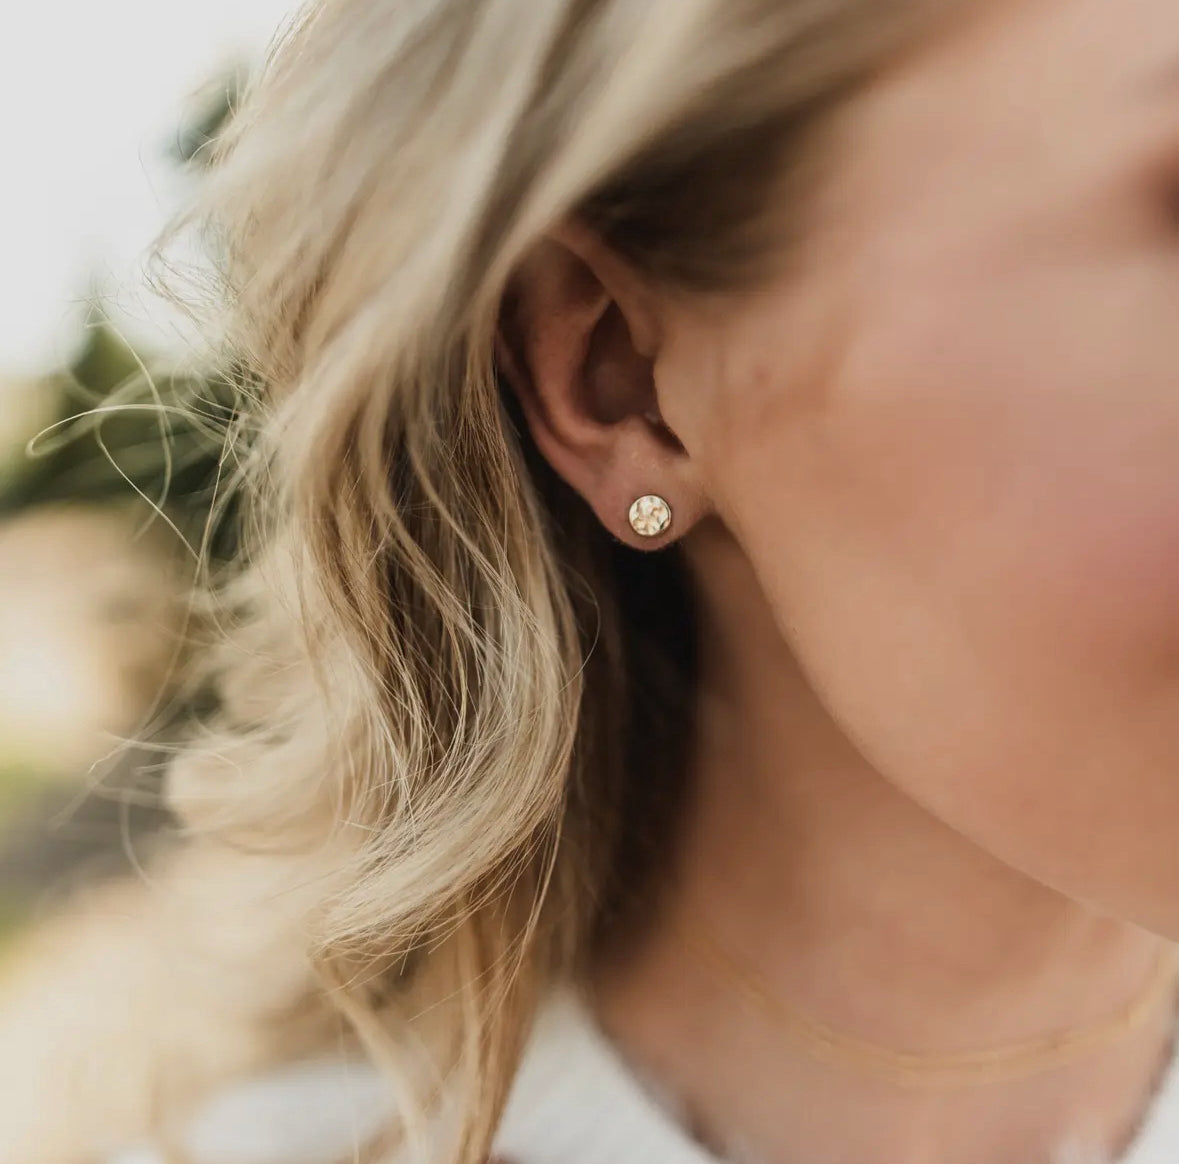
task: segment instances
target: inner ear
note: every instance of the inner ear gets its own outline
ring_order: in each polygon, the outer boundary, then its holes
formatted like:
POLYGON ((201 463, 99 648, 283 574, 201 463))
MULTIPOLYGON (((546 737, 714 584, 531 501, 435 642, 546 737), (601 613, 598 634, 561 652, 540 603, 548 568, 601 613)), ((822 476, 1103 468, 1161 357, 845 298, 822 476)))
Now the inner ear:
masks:
POLYGON ((585 355, 582 381, 583 407, 599 424, 610 425, 637 414, 653 419, 659 417, 653 374, 653 362, 639 353, 624 314, 616 302, 610 302, 590 335, 585 355))

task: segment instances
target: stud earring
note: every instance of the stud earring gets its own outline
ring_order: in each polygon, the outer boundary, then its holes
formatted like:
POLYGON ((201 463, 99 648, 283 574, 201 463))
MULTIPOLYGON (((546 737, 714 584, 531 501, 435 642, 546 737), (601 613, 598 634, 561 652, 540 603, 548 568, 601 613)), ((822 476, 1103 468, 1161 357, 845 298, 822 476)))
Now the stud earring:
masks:
POLYGON ((629 511, 629 522, 635 532, 644 537, 654 537, 665 532, 671 523, 671 508, 664 499, 656 495, 645 495, 636 499, 632 504, 629 511))

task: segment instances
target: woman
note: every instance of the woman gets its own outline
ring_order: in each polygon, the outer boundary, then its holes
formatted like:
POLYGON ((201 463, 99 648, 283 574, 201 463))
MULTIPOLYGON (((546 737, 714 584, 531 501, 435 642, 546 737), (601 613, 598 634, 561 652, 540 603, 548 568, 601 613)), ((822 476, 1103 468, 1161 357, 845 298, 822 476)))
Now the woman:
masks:
POLYGON ((327 0, 280 47, 219 150, 201 217, 219 257, 228 351, 249 386, 241 431, 254 545, 226 596, 218 716, 170 772, 170 797, 190 836, 144 886, 117 886, 60 926, 9 1022, 2 1158, 56 1164, 150 1140, 198 1162, 272 1158, 247 1136, 269 1127, 287 1164, 305 1157, 324 1078, 282 1076, 282 1065, 361 1050, 383 1082, 318 1159, 561 1160, 976 1164, 1173 1160, 1179 1069, 1171 1065, 1179 891, 1179 30, 1171 0, 327 0))

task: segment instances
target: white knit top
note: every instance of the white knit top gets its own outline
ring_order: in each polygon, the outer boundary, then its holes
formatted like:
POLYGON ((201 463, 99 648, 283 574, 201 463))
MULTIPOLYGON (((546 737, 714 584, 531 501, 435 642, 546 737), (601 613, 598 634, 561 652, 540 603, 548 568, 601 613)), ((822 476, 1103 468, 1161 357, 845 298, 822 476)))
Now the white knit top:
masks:
MULTIPOLYGON (((496 1153, 516 1164, 721 1164, 687 1135, 666 1106, 639 1082, 598 1028, 585 1004, 572 991, 555 994, 539 1016, 496 1141, 496 1153)), ((363 1063, 335 1061, 303 1064, 233 1090, 208 1105, 190 1127, 186 1145, 194 1164, 323 1164, 346 1158, 352 1145, 365 1142, 390 1116, 388 1089, 377 1072, 363 1063)), ((1169 1066, 1133 1145, 1117 1164, 1179 1164, 1179 1057, 1169 1066)), ((164 1164, 163 1158, 149 1149, 117 1152, 107 1164, 164 1164)), ((1071 1157, 1058 1164, 1100 1164, 1088 1157, 1071 1157)))

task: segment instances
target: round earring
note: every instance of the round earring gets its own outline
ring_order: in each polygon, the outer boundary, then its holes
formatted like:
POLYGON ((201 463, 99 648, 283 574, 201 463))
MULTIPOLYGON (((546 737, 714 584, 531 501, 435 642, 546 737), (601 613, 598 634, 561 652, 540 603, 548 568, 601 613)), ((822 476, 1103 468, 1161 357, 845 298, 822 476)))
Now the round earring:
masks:
POLYGON ((655 537, 665 532, 671 523, 671 508, 664 499, 656 495, 645 495, 636 499, 632 504, 629 511, 629 522, 635 532, 644 537, 655 537))

